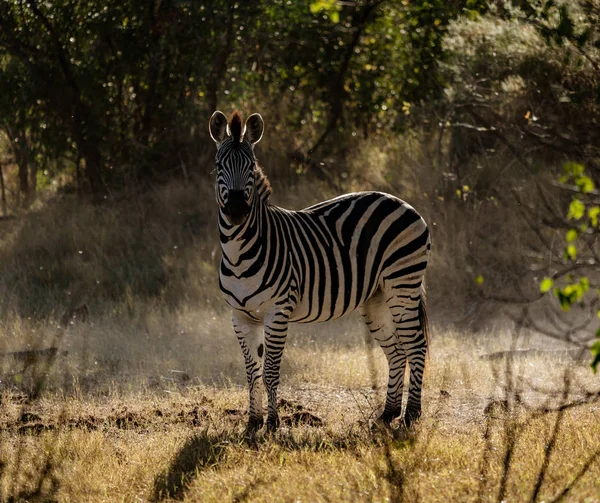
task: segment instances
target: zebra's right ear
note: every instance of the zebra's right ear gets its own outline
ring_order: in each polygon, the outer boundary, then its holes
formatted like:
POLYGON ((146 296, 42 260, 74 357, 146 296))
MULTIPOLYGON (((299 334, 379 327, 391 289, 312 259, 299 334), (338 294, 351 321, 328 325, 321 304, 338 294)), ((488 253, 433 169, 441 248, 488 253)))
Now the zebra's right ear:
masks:
POLYGON ((215 111, 211 117, 209 123, 209 131, 212 138, 218 145, 228 136, 228 124, 226 116, 220 111, 215 111))
POLYGON ((254 113, 248 117, 246 121, 245 126, 244 140, 249 142, 253 146, 260 141, 262 137, 264 129, 264 122, 260 114, 254 113))

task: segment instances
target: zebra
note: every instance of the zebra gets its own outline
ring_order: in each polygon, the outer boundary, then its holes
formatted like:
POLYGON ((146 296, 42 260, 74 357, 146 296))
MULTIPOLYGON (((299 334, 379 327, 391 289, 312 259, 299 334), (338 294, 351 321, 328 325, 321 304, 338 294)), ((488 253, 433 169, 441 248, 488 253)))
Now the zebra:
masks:
POLYGON ((249 416, 246 432, 252 435, 264 425, 263 395, 265 390, 268 398, 267 431, 273 433, 279 426, 277 398, 281 364, 289 323, 312 323, 336 319, 358 309, 371 333, 385 353, 389 368, 387 393, 384 410, 374 424, 387 428, 394 419, 401 417, 403 388, 407 362, 410 374, 408 396, 403 422, 407 429, 420 417, 422 384, 429 340, 423 280, 430 253, 430 232, 423 218, 407 203, 391 195, 372 191, 346 194, 299 211, 288 210, 270 203, 271 187, 255 156, 254 147, 263 137, 264 123, 260 113, 251 114, 244 123, 236 110, 229 119, 217 110, 210 119, 209 132, 216 145, 216 198, 218 205, 218 222, 222 256, 219 272, 219 285, 225 300, 232 309, 232 324, 244 357, 249 393, 249 416))

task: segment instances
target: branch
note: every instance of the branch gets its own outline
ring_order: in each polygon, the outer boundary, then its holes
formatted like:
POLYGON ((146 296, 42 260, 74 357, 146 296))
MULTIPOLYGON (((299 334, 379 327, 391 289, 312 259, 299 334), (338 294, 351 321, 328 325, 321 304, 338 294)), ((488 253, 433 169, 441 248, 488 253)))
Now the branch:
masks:
POLYGON ((29 0, 29 4, 34 14, 37 16, 48 32, 53 42, 62 72, 67 82, 75 94, 77 102, 80 103, 80 90, 74 78, 68 61, 65 55, 64 47, 60 40, 60 39, 54 28, 47 18, 40 10, 37 5, 37 0, 29 0))
POLYGON ((308 151, 308 158, 320 147, 331 132, 335 127, 341 115, 343 108, 343 102, 346 93, 344 87, 344 80, 352 58, 355 53, 355 49, 359 42, 361 36, 371 17, 376 10, 385 0, 378 0, 374 2, 367 2, 362 11, 360 16, 356 15, 358 19, 358 23, 351 41, 348 45, 337 76, 330 88, 330 93, 333 97, 329 122, 325 130, 313 146, 308 151))
POLYGON ((552 503, 556 503, 563 500, 568 494, 578 481, 587 473, 589 469, 600 457, 600 449, 598 449, 590 456, 581 469, 569 484, 558 494, 556 498, 552 500, 552 503))

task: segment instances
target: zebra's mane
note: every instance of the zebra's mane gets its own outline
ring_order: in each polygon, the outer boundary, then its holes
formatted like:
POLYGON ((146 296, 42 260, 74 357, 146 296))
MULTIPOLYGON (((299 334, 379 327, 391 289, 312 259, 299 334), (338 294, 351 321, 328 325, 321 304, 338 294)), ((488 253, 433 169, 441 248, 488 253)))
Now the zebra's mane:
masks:
POLYGON ((243 125, 242 124, 242 119, 240 114, 236 109, 232 114, 229 121, 229 129, 232 137, 236 143, 241 141, 243 125))
POLYGON ((272 190, 270 183, 267 177, 260 166, 256 163, 255 170, 255 184, 257 188, 259 196, 264 202, 269 202, 269 198, 271 194, 272 190))

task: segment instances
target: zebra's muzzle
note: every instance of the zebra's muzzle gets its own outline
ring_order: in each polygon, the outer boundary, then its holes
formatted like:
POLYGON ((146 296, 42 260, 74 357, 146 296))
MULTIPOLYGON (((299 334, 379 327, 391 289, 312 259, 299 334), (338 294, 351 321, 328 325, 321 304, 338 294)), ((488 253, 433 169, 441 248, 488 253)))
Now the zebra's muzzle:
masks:
POLYGON ((225 205, 224 212, 230 222, 234 225, 239 225, 244 222, 244 221, 250 212, 250 207, 245 200, 243 191, 229 191, 227 203, 225 205))

